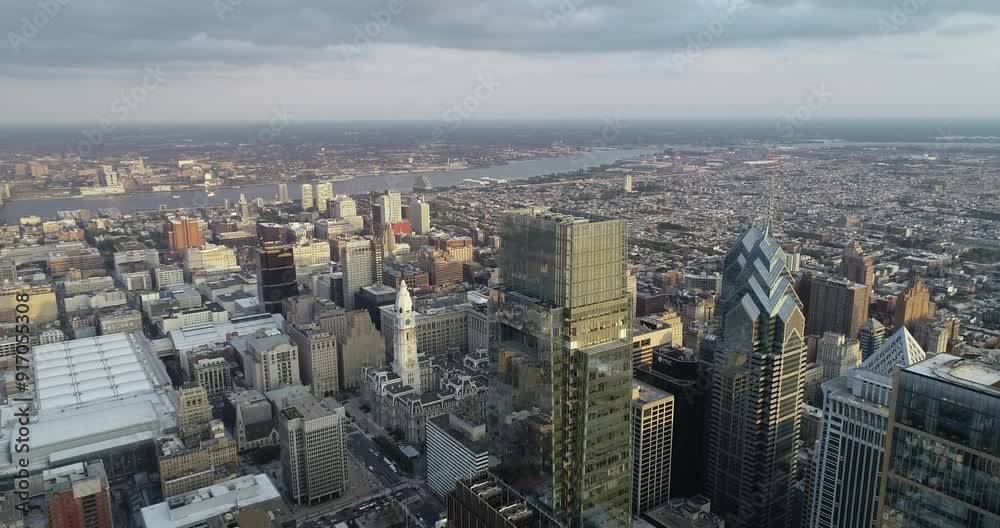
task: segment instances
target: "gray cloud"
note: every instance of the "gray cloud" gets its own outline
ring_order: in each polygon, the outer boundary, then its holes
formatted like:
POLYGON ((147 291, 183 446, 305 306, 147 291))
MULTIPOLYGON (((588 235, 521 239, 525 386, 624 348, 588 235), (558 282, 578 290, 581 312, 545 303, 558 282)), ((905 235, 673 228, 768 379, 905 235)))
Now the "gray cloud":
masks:
MULTIPOLYGON (((94 74, 132 71, 150 63, 172 63, 187 71, 223 70, 266 65, 302 65, 346 60, 342 46, 359 44, 358 53, 370 52, 363 36, 367 27, 379 29, 372 42, 420 47, 541 54, 557 53, 652 52, 683 49, 704 27, 706 21, 718 18, 727 3, 719 0, 531 0, 397 0, 402 9, 391 15, 388 10, 391 0, 227 0, 133 0, 69 0, 34 36, 12 49, 12 36, 24 36, 23 19, 32 20, 42 8, 29 0, 0 0, 0 62, 13 76, 94 74)), ((889 21, 894 9, 916 6, 895 34, 918 32, 938 28, 951 16, 963 14, 1000 14, 1000 3, 995 0, 747 0, 748 8, 739 11, 712 46, 722 48, 774 46, 791 40, 825 42, 880 34, 879 20, 889 21)))

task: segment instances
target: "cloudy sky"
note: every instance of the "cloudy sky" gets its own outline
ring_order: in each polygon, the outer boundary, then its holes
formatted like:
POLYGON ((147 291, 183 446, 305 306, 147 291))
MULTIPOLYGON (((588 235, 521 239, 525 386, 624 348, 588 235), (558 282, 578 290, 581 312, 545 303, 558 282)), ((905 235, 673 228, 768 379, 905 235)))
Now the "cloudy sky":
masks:
POLYGON ((812 102, 823 117, 1000 117, 1000 0, 21 0, 0 0, 0 122, 90 122, 105 118, 143 121, 266 120, 279 108, 303 120, 439 120, 463 103, 475 118, 651 117, 656 118, 775 118, 812 102), (814 91, 828 94, 820 105, 814 91))

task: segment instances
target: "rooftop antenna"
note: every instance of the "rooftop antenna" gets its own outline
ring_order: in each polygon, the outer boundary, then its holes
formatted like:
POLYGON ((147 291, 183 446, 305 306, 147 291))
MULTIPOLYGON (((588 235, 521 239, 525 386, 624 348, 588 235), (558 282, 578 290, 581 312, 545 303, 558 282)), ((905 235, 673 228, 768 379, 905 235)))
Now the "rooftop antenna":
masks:
POLYGON ((774 214, 776 193, 776 180, 775 173, 772 169, 770 173, 770 178, 768 202, 768 206, 766 219, 765 234, 769 235, 774 214))

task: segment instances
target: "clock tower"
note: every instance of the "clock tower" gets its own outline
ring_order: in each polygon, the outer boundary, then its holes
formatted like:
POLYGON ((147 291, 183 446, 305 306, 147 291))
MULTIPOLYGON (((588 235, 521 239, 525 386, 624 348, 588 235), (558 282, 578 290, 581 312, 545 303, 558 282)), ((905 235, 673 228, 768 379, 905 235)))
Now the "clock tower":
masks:
POLYGON ((421 375, 417 349, 416 329, 412 304, 412 300, 405 281, 401 281, 394 306, 395 324, 396 331, 393 341, 393 371, 400 376, 404 384, 413 387, 419 395, 424 392, 421 383, 421 375))

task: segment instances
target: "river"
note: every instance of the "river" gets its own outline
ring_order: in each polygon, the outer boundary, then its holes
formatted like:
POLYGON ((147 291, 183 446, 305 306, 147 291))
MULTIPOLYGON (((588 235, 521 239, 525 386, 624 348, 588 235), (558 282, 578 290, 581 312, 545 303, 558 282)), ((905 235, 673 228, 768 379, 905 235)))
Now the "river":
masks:
MULTIPOLYGON (((353 179, 335 182, 335 192, 339 194, 356 194, 384 190, 411 191, 414 183, 421 175, 426 175, 434 188, 462 185, 464 179, 496 178, 515 180, 556 173, 565 173, 656 153, 659 149, 624 149, 595 151, 582 155, 515 161, 505 165, 471 169, 357 177, 353 179)), ((55 218, 60 211, 84 209, 116 208, 124 212, 157 209, 163 204, 170 209, 203 206, 207 203, 221 205, 227 199, 234 205, 242 193, 250 202, 259 197, 269 201, 277 197, 277 183, 245 185, 237 188, 216 188, 214 197, 208 197, 206 191, 181 190, 116 196, 13 200, 0 207, 0 218, 7 224, 16 223, 21 216, 38 215, 44 218, 55 218)), ((293 199, 301 198, 301 183, 289 183, 289 196, 293 199)))

